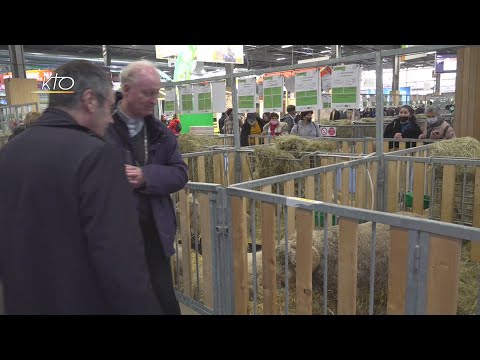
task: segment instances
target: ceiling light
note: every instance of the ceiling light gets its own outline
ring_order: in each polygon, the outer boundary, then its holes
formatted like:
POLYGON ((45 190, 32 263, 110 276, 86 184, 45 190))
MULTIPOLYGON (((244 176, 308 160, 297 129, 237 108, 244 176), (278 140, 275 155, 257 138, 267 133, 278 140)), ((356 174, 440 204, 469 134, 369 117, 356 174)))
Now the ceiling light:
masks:
POLYGON ((284 57, 280 57, 282 58, 278 58, 275 60, 283 60, 287 59, 284 57))
POLYGON ((286 48, 291 47, 294 45, 282 45, 281 48, 286 48))
POLYGON ((324 51, 320 51, 320 53, 329 53, 332 51, 330 50, 322 50, 324 51))

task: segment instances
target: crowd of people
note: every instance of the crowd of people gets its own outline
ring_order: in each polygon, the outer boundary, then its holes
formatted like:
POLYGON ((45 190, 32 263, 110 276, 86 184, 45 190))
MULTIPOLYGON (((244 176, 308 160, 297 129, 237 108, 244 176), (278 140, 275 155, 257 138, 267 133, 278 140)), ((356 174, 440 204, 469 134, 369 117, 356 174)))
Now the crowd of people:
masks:
MULTIPOLYGON (((188 168, 179 150, 178 137, 182 130, 180 120, 176 114, 169 121, 164 114, 158 119, 153 116, 161 83, 157 69, 149 61, 138 61, 130 64, 121 71, 121 92, 113 92, 110 76, 101 67, 84 60, 73 60, 56 69, 57 76, 73 78, 72 93, 52 92, 49 96, 49 107, 42 113, 30 112, 0 151, 0 230, 0 279, 4 285, 4 305, 6 314, 180 314, 180 307, 175 295, 170 264, 177 227, 175 211, 171 195, 184 188, 188 181, 188 168)), ((248 113, 235 124, 232 109, 228 109, 218 121, 222 134, 232 134, 235 126, 239 127, 242 146, 252 145, 248 135, 282 136, 292 134, 304 137, 321 137, 318 124, 312 121, 313 110, 297 112, 294 105, 289 105, 285 116, 281 118, 278 113, 248 113)), ((425 110, 427 119, 424 125, 419 126, 412 106, 400 106, 398 116, 385 129, 384 138, 403 139, 450 139, 456 137, 451 124, 441 118, 439 107, 430 104, 425 110)), ((412 140, 406 147, 416 146, 412 140)))

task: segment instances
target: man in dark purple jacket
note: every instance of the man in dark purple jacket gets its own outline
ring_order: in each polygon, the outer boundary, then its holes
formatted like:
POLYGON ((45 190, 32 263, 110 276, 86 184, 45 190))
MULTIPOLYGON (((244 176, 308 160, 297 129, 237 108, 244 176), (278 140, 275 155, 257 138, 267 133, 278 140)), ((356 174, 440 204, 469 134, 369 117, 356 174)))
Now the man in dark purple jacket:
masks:
POLYGON ((158 70, 148 61, 138 61, 127 66, 121 73, 121 89, 124 97, 117 103, 117 111, 113 114, 114 123, 109 127, 106 139, 121 150, 125 163, 125 173, 136 197, 139 220, 144 240, 148 266, 155 292, 166 314, 180 314, 179 304, 175 296, 170 265, 170 258, 174 253, 174 241, 176 229, 176 220, 174 207, 170 195, 182 189, 188 181, 188 167, 184 162, 175 136, 166 126, 152 116, 156 104, 161 82, 158 70))

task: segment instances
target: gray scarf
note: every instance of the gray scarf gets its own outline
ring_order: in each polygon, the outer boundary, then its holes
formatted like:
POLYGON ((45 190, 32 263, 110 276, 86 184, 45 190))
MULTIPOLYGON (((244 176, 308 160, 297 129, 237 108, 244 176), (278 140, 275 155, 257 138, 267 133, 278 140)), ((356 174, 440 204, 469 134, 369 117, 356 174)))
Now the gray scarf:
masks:
POLYGON ((142 129, 144 124, 144 120, 143 118, 139 119, 135 119, 131 118, 121 111, 120 104, 121 100, 117 106, 117 110, 120 117, 125 123, 127 126, 129 133, 129 137, 133 137, 139 133, 142 129))
POLYGON ((432 124, 428 124, 428 121, 427 124, 427 134, 426 138, 429 139, 430 139, 431 133, 433 129, 439 126, 443 123, 444 120, 440 118, 436 121, 436 122, 432 124))

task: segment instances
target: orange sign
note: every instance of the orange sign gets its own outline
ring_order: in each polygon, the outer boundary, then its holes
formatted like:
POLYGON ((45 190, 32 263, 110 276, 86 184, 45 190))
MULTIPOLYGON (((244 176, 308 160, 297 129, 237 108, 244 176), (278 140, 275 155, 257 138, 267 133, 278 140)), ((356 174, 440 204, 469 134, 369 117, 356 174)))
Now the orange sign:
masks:
MULTIPOLYGON (((47 79, 53 76, 54 70, 46 69, 48 70, 27 70, 26 73, 26 78, 29 79, 35 79, 40 82, 43 82, 44 78, 47 79)), ((0 75, 0 83, 3 83, 5 79, 10 78, 12 78, 12 74, 13 73, 9 72, 0 75)))

